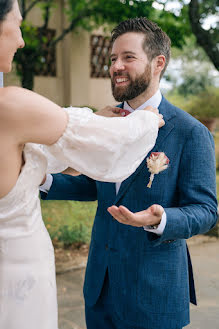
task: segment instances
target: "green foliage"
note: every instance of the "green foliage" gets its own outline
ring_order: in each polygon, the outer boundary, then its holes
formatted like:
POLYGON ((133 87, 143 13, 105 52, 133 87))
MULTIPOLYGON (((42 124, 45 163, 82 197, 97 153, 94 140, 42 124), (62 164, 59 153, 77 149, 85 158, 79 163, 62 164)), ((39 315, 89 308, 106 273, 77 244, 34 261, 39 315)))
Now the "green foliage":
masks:
POLYGON ((182 109, 187 111, 188 105, 189 100, 185 98, 185 97, 181 95, 175 90, 176 91, 169 91, 165 96, 168 100, 170 102, 176 106, 182 109))
POLYGON ((142 0, 134 0, 130 1, 124 0, 92 0, 88 1, 84 0, 78 1, 68 0, 68 8, 66 11, 70 21, 76 21, 75 27, 81 27, 89 31, 94 28, 108 24, 110 28, 122 21, 129 18, 144 16, 154 21, 160 25, 164 31, 166 31, 170 37, 174 46, 178 47, 182 47, 186 36, 192 34, 189 25, 185 23, 185 17, 176 16, 174 13, 155 9, 153 6, 154 1, 150 0, 146 1, 142 0), (79 16, 81 19, 77 20, 79 16))
POLYGON ((41 201, 41 205, 42 209, 43 219, 48 230, 52 240, 57 240, 62 242, 66 247, 70 244, 75 242, 80 244, 89 242, 90 238, 91 231, 96 210, 97 204, 96 202, 84 202, 62 201, 41 201))
POLYGON ((199 73, 194 71, 194 67, 190 64, 184 72, 183 70, 182 77, 183 81, 178 87, 178 93, 186 97, 189 95, 196 95, 201 93, 205 91, 209 87, 214 85, 214 81, 210 75, 209 77, 208 71, 203 69, 205 67, 204 66, 200 67, 202 70, 199 69, 199 73), (191 70, 188 69, 191 68, 191 70))
MULTIPOLYGON (((181 4, 181 8, 178 12, 167 10, 166 7, 172 0, 163 1, 163 0, 96 0, 66 0, 64 12, 67 17, 69 22, 67 27, 51 40, 50 46, 53 47, 65 37, 65 35, 74 30, 75 32, 79 28, 85 29, 89 31, 100 26, 110 29, 123 20, 140 16, 144 16, 156 22, 170 36, 173 46, 181 49, 186 42, 186 38, 192 34, 189 22, 188 5, 182 0, 177 1, 181 4), (163 9, 155 9, 154 4, 157 3, 161 4, 163 9)), ((36 30, 28 21, 28 14, 36 5, 41 8, 42 13, 43 23, 40 30, 42 30, 48 27, 50 17, 57 4, 56 0, 44 0, 34 1, 30 3, 25 0, 21 1, 22 14, 25 18, 22 28, 26 44, 26 48, 18 52, 15 58, 19 75, 22 76, 22 84, 26 87, 30 84, 29 89, 33 88, 33 79, 35 72, 40 70, 40 66, 44 57, 42 43, 46 43, 43 33, 40 37, 37 35, 36 30), (29 69, 32 73, 28 74, 24 72, 29 69)), ((215 14, 217 10, 215 4, 217 0, 200 0, 200 5, 201 19, 205 18, 211 14, 215 14)), ((188 84, 193 86, 195 81, 189 81, 188 84)), ((212 28, 211 32, 213 33, 217 30, 212 28)))
POLYGON ((218 48, 219 38, 219 22, 217 18, 219 13, 219 9, 218 0, 177 0, 179 1, 171 0, 156 0, 155 3, 159 3, 163 5, 164 11, 172 3, 179 5, 178 9, 174 8, 170 10, 183 19, 185 19, 185 24, 189 25, 196 39, 196 43, 203 48, 205 52, 217 70, 219 70, 219 52, 218 48))
POLYGON ((47 38, 43 36, 41 40, 40 41, 38 29, 31 24, 26 21, 23 21, 21 27, 23 38, 25 42, 25 47, 21 50, 16 53, 14 58, 15 64, 16 62, 17 74, 22 77, 24 69, 28 69, 31 67, 32 70, 35 71, 39 68, 42 62, 42 57, 43 53, 41 50, 41 42, 47 43, 47 38))
POLYGON ((218 108, 219 100, 219 89, 217 88, 212 88, 207 90, 206 90, 195 96, 191 97, 189 102, 187 105, 187 109, 189 113, 196 117, 200 119, 211 118, 219 118, 219 106, 218 108))
POLYGON ((54 0, 48 0, 46 1, 41 1, 37 3, 37 5, 42 11, 42 15, 44 22, 47 18, 48 12, 48 8, 51 9, 53 9, 57 7, 56 1, 54 0))
POLYGON ((182 49, 174 47, 172 49, 172 58, 182 58, 186 66, 188 62, 194 61, 201 62, 206 62, 210 63, 208 57, 202 48, 196 44, 196 41, 194 35, 190 35, 190 36, 185 38, 185 44, 184 44, 182 49))
POLYGON ((177 47, 172 49, 172 65, 170 64, 165 75, 166 80, 171 82, 173 86, 173 91, 171 91, 170 95, 174 94, 178 98, 182 98, 183 102, 183 105, 188 102, 190 96, 199 94, 204 91, 210 87, 217 86, 219 82, 217 72, 212 64, 209 60, 202 48, 196 45, 195 40, 193 36, 186 38, 186 43, 180 51, 177 47))
POLYGON ((81 245, 90 241, 90 231, 88 228, 88 227, 81 223, 82 224, 77 224, 70 228, 66 225, 65 225, 62 227, 60 229, 57 235, 58 241, 63 242, 64 247, 67 248, 71 246, 73 244, 81 245))
POLYGON ((35 27, 30 24, 26 21, 23 21, 21 27, 23 38, 25 42, 25 48, 27 49, 34 50, 40 46, 40 42, 38 38, 38 36, 37 27, 35 27))
POLYGON ((188 19, 188 12, 187 7, 185 7, 182 15, 178 16, 171 12, 163 10, 164 11, 157 11, 159 14, 157 21, 157 22, 162 29, 167 33, 171 40, 172 44, 172 46, 177 48, 180 49, 185 45, 186 41, 186 37, 190 36, 191 35, 191 31, 188 19))
MULTIPOLYGON (((123 20, 140 16, 144 16, 158 23, 169 35, 174 46, 181 47, 185 42, 185 36, 192 34, 188 24, 185 24, 185 16, 177 16, 173 13, 168 12, 161 10, 156 10, 153 6, 154 0, 106 0, 65 0, 65 13, 68 18, 69 24, 60 34, 55 36, 49 45, 53 47, 65 37, 65 35, 80 28, 90 31, 95 28, 102 26, 106 26, 110 29, 123 20)), ((18 52, 15 58, 19 75, 22 76, 22 85, 28 88, 28 84, 30 84, 29 89, 33 88, 33 79, 35 72, 40 70, 40 66, 44 57, 42 44, 46 42, 43 32, 48 26, 50 17, 56 5, 56 0, 40 0, 29 4, 28 1, 21 1, 22 14, 25 18, 22 29, 26 45, 26 47, 18 52), (37 31, 28 20, 28 13, 34 9, 34 5, 39 6, 42 12, 43 23, 41 27, 41 35, 37 34, 37 31), (30 70, 32 75, 25 73, 26 70, 30 70)))
POLYGON ((200 5, 200 15, 202 19, 204 19, 210 15, 214 15, 218 13, 218 1, 216 0, 201 0, 199 1, 200 5))

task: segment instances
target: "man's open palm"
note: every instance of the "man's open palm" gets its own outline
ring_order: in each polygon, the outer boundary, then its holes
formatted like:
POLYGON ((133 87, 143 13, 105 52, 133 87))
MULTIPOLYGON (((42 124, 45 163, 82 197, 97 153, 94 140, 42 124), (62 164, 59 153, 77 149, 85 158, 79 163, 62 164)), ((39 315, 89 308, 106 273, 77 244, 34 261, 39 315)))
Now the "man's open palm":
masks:
POLYGON ((119 222, 128 225, 139 227, 150 225, 157 225, 160 223, 164 210, 162 206, 155 204, 154 204, 147 209, 139 212, 134 213, 132 212, 127 208, 123 206, 118 207, 114 205, 112 206, 107 209, 110 214, 119 222))

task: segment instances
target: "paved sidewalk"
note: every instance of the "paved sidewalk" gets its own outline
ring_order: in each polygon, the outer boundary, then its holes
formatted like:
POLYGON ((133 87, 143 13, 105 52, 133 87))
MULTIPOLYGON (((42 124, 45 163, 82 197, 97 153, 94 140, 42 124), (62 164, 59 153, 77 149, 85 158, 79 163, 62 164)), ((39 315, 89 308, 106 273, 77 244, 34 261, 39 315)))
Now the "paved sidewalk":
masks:
MULTIPOLYGON (((191 324, 185 328, 188 329, 219 329, 219 241, 217 241, 199 244, 191 245, 190 250, 192 258, 195 277, 198 302, 198 307, 191 306, 191 324)), ((68 273, 57 275, 58 296, 59 310, 59 329, 86 329, 84 317, 84 309, 82 289, 84 273, 84 269, 67 272, 68 273)))

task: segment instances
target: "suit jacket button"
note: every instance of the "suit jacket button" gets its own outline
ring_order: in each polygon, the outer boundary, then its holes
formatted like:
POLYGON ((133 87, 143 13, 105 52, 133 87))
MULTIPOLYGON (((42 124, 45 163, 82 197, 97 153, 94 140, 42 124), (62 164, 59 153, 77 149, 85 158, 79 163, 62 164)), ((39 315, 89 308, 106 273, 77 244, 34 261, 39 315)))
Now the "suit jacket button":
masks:
POLYGON ((108 244, 105 245, 105 246, 106 251, 107 250, 109 249, 108 244))

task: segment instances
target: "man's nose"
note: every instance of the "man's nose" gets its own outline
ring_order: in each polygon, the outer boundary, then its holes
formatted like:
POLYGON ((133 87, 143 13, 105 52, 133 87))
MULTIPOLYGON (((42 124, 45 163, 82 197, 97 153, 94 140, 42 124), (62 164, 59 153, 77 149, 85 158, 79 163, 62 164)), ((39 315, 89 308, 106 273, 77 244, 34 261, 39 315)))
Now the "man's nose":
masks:
POLYGON ((117 59, 114 63, 113 67, 115 72, 116 71, 124 70, 125 68, 123 61, 119 59, 117 59))

